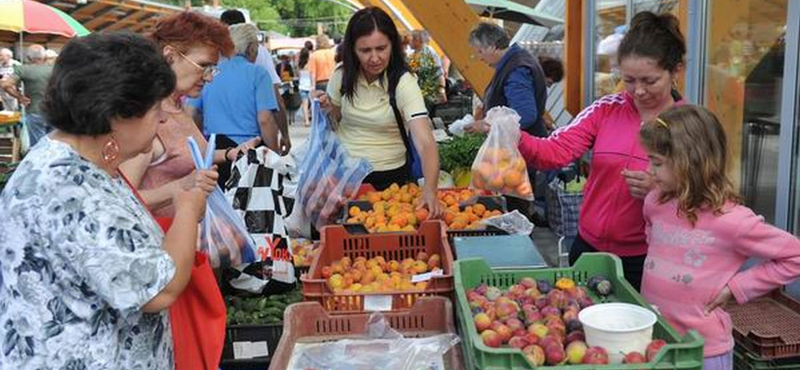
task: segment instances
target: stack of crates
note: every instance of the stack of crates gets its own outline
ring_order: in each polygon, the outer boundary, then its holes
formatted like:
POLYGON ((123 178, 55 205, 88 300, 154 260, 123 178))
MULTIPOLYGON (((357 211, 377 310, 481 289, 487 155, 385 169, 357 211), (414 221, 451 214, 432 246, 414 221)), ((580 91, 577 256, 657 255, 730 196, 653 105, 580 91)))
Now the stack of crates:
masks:
POLYGON ((765 296, 754 300, 743 305, 732 304, 726 308, 731 316, 734 328, 733 332, 736 343, 734 354, 734 368, 738 370, 775 369, 800 369, 800 303, 778 289, 765 296))

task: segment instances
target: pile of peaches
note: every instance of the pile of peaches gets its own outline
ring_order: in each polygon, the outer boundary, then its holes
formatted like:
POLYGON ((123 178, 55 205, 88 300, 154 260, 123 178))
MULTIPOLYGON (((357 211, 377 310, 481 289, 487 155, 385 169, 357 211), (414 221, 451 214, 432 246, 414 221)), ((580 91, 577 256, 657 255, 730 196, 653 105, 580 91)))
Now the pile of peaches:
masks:
MULTIPOLYGON (((600 346, 588 346, 582 326, 577 316, 580 310, 594 304, 584 287, 577 286, 573 280, 566 278, 558 279, 553 286, 547 281, 524 277, 504 291, 484 284, 466 291, 468 303, 473 315, 473 323, 483 343, 488 347, 497 348, 505 345, 520 349, 529 362, 536 366, 574 364, 609 364, 608 352, 600 346)), ((637 352, 627 353, 623 363, 644 363, 654 358, 662 346, 666 344, 663 340, 654 340, 647 348, 646 356, 637 352)))
POLYGON ((345 257, 324 267, 321 272, 329 287, 334 294, 346 293, 384 293, 398 291, 425 291, 428 281, 412 282, 413 276, 441 269, 442 261, 440 255, 434 253, 429 256, 426 252, 419 252, 415 259, 407 258, 400 261, 394 260, 386 261, 381 255, 367 260, 364 256, 353 259, 345 257))
MULTIPOLYGON (((370 202, 371 208, 367 210, 354 206, 349 208, 346 223, 351 224, 363 224, 369 232, 414 232, 420 223, 428 219, 428 209, 416 207, 421 197, 421 189, 415 184, 409 184, 401 186, 394 184, 383 191, 370 191, 363 195, 358 200, 370 202)), ((467 203, 479 195, 475 190, 467 189, 455 189, 451 190, 439 190, 437 196, 439 203, 445 209, 443 220, 449 230, 478 230, 486 227, 479 222, 490 217, 502 215, 501 210, 489 210, 483 205, 478 203, 462 207, 460 203, 467 203)))

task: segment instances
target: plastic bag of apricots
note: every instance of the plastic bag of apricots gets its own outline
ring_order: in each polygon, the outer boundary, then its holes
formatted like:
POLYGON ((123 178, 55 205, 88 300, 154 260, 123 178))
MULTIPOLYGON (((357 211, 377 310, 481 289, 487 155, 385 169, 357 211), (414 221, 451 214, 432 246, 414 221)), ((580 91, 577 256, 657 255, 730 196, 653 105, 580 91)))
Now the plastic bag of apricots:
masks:
POLYGON ((491 109, 487 114, 486 119, 491 125, 489 135, 481 147, 472 166, 472 187, 528 200, 533 200, 533 190, 529 180, 526 162, 517 148, 520 137, 520 116, 512 109, 505 107, 497 107, 491 109))

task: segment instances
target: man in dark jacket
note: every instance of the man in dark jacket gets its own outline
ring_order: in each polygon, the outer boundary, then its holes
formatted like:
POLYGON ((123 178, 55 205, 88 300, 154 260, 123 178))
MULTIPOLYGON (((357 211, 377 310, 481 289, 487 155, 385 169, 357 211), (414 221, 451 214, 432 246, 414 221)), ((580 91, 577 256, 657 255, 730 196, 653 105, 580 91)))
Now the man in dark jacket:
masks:
MULTIPOLYGON (((483 106, 476 110, 474 124, 466 128, 467 131, 482 131, 475 126, 487 124, 482 120, 490 109, 499 106, 510 107, 520 115, 520 129, 538 137, 547 137, 548 133, 544 118, 547 95, 547 81, 540 62, 526 50, 515 44, 510 46, 510 39, 504 29, 492 23, 480 23, 470 32, 469 43, 473 50, 473 55, 494 67, 495 72, 483 96, 483 106)), ((518 210, 538 226, 546 225, 545 219, 532 210, 532 203, 526 200, 507 196, 508 210, 518 210)), ((528 168, 529 181, 534 187, 542 185, 543 181, 536 182, 536 171, 532 168, 528 168)))
POLYGON ((492 79, 485 92, 483 99, 483 109, 479 111, 476 120, 483 120, 483 114, 492 108, 498 106, 506 106, 515 110, 521 117, 520 123, 521 129, 535 136, 544 137, 548 135, 543 118, 547 96, 546 78, 539 61, 526 50, 515 44, 510 46, 510 39, 504 29, 492 23, 480 23, 471 31, 469 41, 473 51, 473 55, 494 67, 495 71, 492 79))

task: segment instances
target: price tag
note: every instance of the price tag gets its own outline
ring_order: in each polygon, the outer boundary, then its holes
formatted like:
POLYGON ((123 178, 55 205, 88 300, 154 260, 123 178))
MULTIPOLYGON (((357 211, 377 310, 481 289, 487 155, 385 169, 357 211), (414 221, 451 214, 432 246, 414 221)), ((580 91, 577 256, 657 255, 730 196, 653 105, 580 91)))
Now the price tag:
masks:
POLYGON ((269 356, 269 352, 266 340, 256 342, 233 342, 234 359, 249 359, 257 357, 269 356))
POLYGON ((392 307, 392 295, 365 295, 364 302, 364 311, 391 311, 392 307))
POLYGON ((431 278, 436 277, 443 276, 443 270, 439 269, 437 269, 430 272, 422 274, 418 274, 413 276, 411 281, 412 283, 416 283, 430 280, 431 278))

